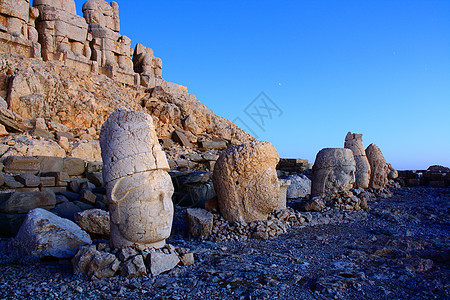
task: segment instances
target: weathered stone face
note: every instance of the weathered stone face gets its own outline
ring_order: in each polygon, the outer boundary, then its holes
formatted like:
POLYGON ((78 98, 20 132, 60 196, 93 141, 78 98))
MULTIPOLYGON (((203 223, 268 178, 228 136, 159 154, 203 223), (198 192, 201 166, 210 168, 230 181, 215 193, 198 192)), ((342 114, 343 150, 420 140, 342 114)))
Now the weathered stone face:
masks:
POLYGON ((370 165, 367 159, 362 141, 362 134, 357 134, 349 132, 348 133, 345 139, 344 147, 353 151, 354 158, 356 163, 355 182, 355 188, 365 189, 369 187, 370 177, 370 165))
POLYGON ((370 164, 371 172, 370 184, 370 188, 375 189, 380 189, 385 187, 388 182, 388 175, 390 171, 385 159, 379 147, 374 144, 370 144, 366 149, 366 153, 368 160, 370 164))
POLYGON ((217 196, 220 213, 229 221, 242 221, 249 222, 267 219, 268 214, 276 209, 278 205, 279 197, 280 184, 277 177, 276 166, 279 160, 278 154, 274 146, 267 142, 251 142, 236 146, 230 147, 221 154, 214 167, 213 180, 217 196))
POLYGON ((355 182, 355 176, 356 164, 353 156, 353 152, 349 149, 341 148, 325 148, 318 152, 312 171, 312 182, 311 193, 312 197, 317 196, 333 195, 340 192, 350 190, 355 182))
POLYGON ((111 225, 111 234, 112 244, 118 247, 117 245, 128 246, 135 243, 141 244, 146 246, 159 248, 164 246, 164 240, 170 236, 174 209, 171 198, 173 192, 173 188, 169 174, 165 171, 161 170, 139 173, 117 179, 107 184, 107 196, 110 201, 111 225))
POLYGON ((173 187, 171 179, 167 172, 169 168, 164 152, 160 148, 151 117, 144 113, 128 110, 121 108, 113 112, 102 127, 100 138, 100 144, 102 149, 103 167, 103 177, 106 184, 107 198, 110 203, 111 231, 111 242, 113 247, 119 248, 131 246, 140 247, 152 247, 159 248, 165 245, 165 239, 169 237, 171 229, 173 216, 173 206, 171 198, 173 193, 173 187))

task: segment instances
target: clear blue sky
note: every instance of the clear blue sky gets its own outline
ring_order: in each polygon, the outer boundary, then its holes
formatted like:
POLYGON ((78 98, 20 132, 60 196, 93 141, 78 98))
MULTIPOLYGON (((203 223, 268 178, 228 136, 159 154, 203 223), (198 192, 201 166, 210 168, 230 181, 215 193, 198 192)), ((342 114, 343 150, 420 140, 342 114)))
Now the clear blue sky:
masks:
MULTIPOLYGON (((157 56, 163 59, 163 78, 184 85, 214 112, 231 120, 240 117, 261 139, 269 141, 275 145, 281 157, 305 158, 313 162, 317 152, 323 147, 342 147, 347 131, 362 133, 365 146, 374 143, 380 147, 388 161, 399 169, 423 169, 432 164, 450 165, 450 0, 390 0, 352 1, 348 0, 270 1, 171 1, 132 1, 118 0, 121 20, 121 33, 131 38, 134 46, 138 42, 152 48, 157 56), (243 111, 261 92, 265 92, 284 113, 280 116, 276 113, 260 129, 243 111)), ((76 0, 78 15, 84 1, 76 0)))

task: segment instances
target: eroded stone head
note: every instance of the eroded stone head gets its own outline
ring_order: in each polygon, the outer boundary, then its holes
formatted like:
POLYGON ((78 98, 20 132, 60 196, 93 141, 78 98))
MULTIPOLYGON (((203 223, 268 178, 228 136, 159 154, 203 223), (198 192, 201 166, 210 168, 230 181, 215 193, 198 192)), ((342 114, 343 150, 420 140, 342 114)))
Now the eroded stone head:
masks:
POLYGON ((390 172, 389 168, 383 155, 379 147, 374 144, 370 144, 366 149, 366 155, 370 164, 371 172, 370 185, 369 183, 370 188, 375 189, 381 189, 385 187, 388 182, 388 176, 390 172))
POLYGON ((365 151, 362 140, 362 134, 357 134, 349 132, 348 133, 345 139, 344 148, 352 150, 354 157, 356 165, 355 178, 355 188, 365 189, 369 187, 370 177, 370 165, 368 161, 366 156, 365 151))
POLYGON ((118 248, 131 246, 139 248, 153 247, 158 248, 164 246, 165 240, 170 234, 173 216, 173 206, 171 198, 174 190, 170 176, 167 172, 169 168, 166 157, 159 144, 151 117, 144 113, 121 108, 114 111, 102 127, 100 138, 100 143, 102 151, 103 167, 103 176, 106 187, 108 200, 110 204, 111 224, 111 242, 113 247, 118 248))
POLYGON ((217 195, 219 209, 221 214, 229 221, 242 221, 249 222, 267 219, 268 214, 274 211, 278 207, 280 184, 277 177, 276 166, 279 160, 278 154, 274 146, 267 142, 259 142, 258 141, 231 147, 224 151, 220 156, 215 165, 213 176, 214 185, 217 195))
POLYGON ((349 149, 341 148, 325 148, 318 152, 312 171, 312 179, 311 196, 318 196, 333 195, 345 191, 350 190, 355 182, 355 176, 356 164, 353 156, 353 152, 349 149))

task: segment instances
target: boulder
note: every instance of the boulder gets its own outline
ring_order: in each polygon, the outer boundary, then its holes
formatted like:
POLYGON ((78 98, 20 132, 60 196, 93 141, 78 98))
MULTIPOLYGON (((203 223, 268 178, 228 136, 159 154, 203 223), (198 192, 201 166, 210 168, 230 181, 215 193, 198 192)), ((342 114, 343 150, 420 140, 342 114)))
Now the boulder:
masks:
POLYGON ((179 257, 175 253, 169 254, 162 253, 158 252, 152 252, 146 258, 145 262, 152 276, 153 277, 157 276, 162 273, 170 270, 177 266, 180 261, 179 257))
POLYGON ((276 168, 279 158, 278 154, 274 146, 267 142, 260 142, 256 141, 237 146, 233 146, 222 152, 216 163, 213 174, 213 180, 218 202, 219 212, 229 221, 240 221, 249 222, 267 219, 269 213, 273 212, 278 207, 280 184, 277 177, 276 168))
POLYGON ((350 149, 353 152, 356 165, 355 177, 355 181, 354 188, 365 189, 369 187, 371 169, 370 171, 370 165, 365 152, 362 140, 362 134, 357 134, 348 132, 345 139, 344 148, 350 149))
POLYGON ((316 157, 312 170, 311 196, 313 197, 317 196, 334 195, 349 190, 353 187, 355 180, 355 175, 356 165, 352 150, 343 148, 326 148, 319 151, 316 157))
POLYGON ((101 151, 100 146, 98 141, 90 141, 86 142, 79 142, 75 144, 70 154, 71 157, 78 158, 85 160, 100 160, 101 158, 101 151))
POLYGON ((40 258, 46 257, 67 258, 72 257, 77 251, 80 246, 92 243, 91 239, 88 234, 72 221, 61 218, 50 212, 40 208, 36 208, 29 212, 14 240, 15 244, 27 253, 40 258))
POLYGON ((196 237, 207 237, 212 234, 213 224, 213 214, 203 209, 197 208, 190 208, 192 209, 187 209, 186 214, 186 223, 188 227, 188 231, 191 236, 196 237))
POLYGON ((286 198, 291 199, 304 198, 311 194, 311 180, 307 177, 306 176, 301 174, 302 175, 292 175, 285 177, 285 179, 290 181, 291 183, 287 189, 287 193, 286 198))
POLYGON ((76 213, 74 217, 75 223, 81 227, 84 230, 89 233, 103 235, 110 235, 110 219, 109 212, 99 209, 91 209, 76 213))

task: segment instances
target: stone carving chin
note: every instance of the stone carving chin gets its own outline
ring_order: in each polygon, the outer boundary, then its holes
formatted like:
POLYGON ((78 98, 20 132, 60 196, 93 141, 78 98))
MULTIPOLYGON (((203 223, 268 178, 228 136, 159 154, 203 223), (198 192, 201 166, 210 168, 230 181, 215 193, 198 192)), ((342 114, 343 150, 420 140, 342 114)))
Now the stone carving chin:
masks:
POLYGON ((156 170, 148 172, 138 173, 121 178, 108 183, 107 191, 110 202, 112 241, 113 245, 131 246, 137 243, 141 244, 147 247, 159 248, 164 246, 164 240, 170 236, 174 209, 171 197, 173 193, 173 188, 170 177, 167 172, 160 170, 156 170))

